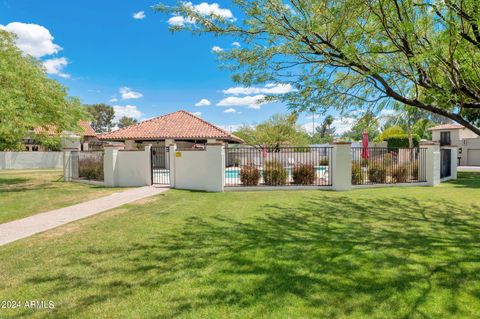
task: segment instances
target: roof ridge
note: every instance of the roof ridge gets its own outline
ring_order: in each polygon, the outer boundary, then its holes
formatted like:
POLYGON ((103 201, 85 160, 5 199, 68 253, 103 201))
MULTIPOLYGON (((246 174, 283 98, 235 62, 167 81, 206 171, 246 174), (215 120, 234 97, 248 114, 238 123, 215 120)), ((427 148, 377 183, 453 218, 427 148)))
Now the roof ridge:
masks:
POLYGON ((184 110, 180 110, 176 112, 182 112, 187 114, 191 116, 216 129, 217 129, 223 133, 229 135, 227 136, 232 136, 232 134, 213 124, 201 118, 190 112, 184 110))

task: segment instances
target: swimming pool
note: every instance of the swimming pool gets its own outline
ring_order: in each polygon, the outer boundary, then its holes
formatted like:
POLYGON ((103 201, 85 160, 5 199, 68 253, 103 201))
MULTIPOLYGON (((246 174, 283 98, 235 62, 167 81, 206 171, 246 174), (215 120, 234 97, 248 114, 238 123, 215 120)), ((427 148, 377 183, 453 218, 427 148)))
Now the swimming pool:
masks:
MULTIPOLYGON (((240 178, 240 171, 241 169, 237 167, 233 167, 231 168, 227 168, 225 171, 225 177, 228 178, 240 178)), ((316 166, 315 168, 317 175, 322 175, 328 172, 328 167, 326 166, 316 166)), ((288 173, 289 176, 291 176, 292 167, 287 167, 286 169, 288 173)), ((263 169, 259 169, 260 175, 263 176, 263 169)))

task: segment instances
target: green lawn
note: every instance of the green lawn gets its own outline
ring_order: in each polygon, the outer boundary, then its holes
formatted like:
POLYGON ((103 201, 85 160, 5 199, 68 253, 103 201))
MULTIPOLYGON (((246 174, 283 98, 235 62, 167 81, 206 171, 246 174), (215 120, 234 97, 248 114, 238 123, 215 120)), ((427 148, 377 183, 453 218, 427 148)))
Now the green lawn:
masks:
POLYGON ((43 212, 79 203, 88 200, 108 195, 114 192, 118 192, 118 189, 101 187, 76 183, 68 183, 62 182, 63 171, 59 170, 0 170, 0 223, 6 222, 43 212))
POLYGON ((0 310, 0 317, 69 318, 401 318, 478 318, 480 311, 480 173, 463 173, 460 180, 432 188, 424 187, 368 189, 345 192, 311 191, 241 192, 216 194, 173 190, 149 200, 125 206, 0 248, 0 300, 52 300, 56 307, 52 310, 0 310))

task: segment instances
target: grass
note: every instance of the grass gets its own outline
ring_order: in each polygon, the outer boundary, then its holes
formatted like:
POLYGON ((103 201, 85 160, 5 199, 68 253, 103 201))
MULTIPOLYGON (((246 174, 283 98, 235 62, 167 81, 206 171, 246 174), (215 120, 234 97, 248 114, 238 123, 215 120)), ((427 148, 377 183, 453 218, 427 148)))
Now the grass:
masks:
POLYGON ((62 171, 58 170, 0 170, 0 223, 6 222, 43 212, 79 203, 88 200, 108 195, 114 192, 118 192, 118 189, 101 187, 76 183, 68 183, 62 182, 62 171))
POLYGON ((459 180, 433 188, 423 187, 367 189, 344 192, 317 191, 206 193, 173 190, 153 198, 64 226, 0 248, 0 300, 51 300, 56 305, 54 309, 0 309, 0 317, 67 318, 447 318, 474 318, 480 313, 480 173, 462 173, 459 180))

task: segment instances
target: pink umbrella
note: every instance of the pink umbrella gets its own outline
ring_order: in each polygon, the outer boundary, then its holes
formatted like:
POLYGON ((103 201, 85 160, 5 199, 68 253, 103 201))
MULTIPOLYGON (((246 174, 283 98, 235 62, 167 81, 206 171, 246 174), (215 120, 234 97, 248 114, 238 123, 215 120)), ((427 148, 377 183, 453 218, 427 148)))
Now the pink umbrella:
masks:
POLYGON ((267 156, 267 151, 266 146, 264 143, 262 146, 262 154, 263 158, 266 158, 267 156))
POLYGON ((370 157, 369 148, 368 132, 365 129, 362 134, 362 157, 363 159, 367 159, 370 157))

